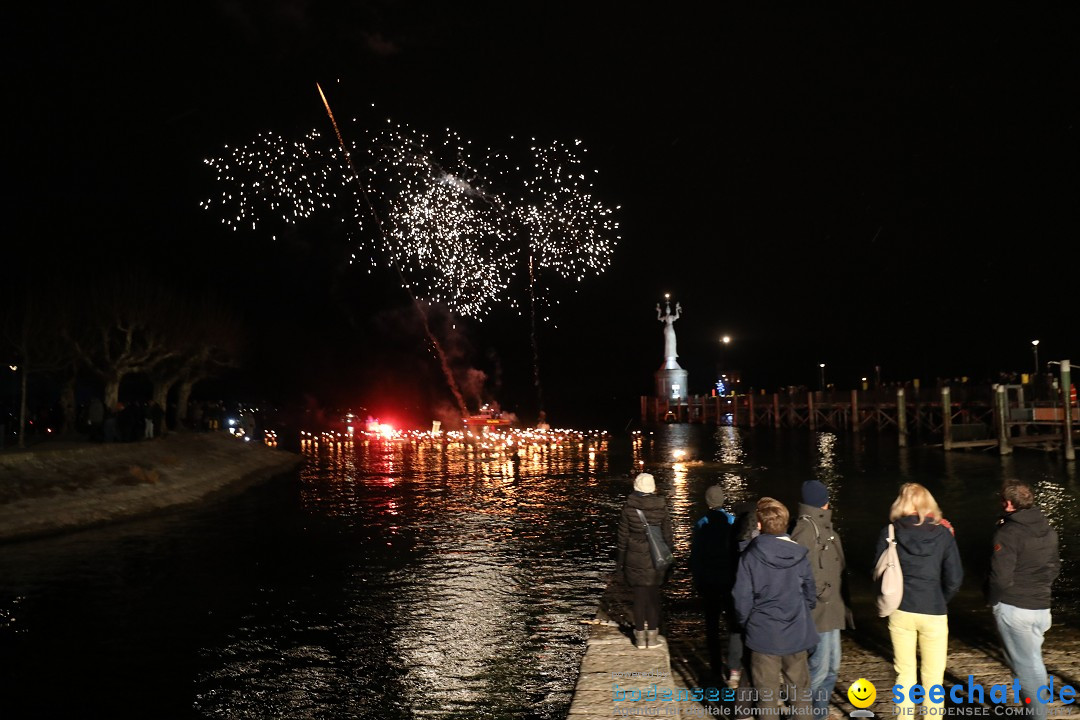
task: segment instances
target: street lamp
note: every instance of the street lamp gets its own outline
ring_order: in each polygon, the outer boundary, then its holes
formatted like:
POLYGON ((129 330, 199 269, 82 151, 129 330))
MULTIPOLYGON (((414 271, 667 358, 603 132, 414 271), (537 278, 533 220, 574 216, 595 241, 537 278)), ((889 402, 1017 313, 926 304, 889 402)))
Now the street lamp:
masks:
POLYGON ((1033 347, 1034 361, 1034 374, 1037 376, 1039 372, 1038 353, 1038 346, 1040 342, 1038 339, 1030 341, 1033 347))
MULTIPOLYGON (((718 385, 718 389, 722 395, 725 395, 728 389, 727 385, 726 364, 727 359, 725 350, 720 353, 720 360, 717 371, 720 378, 718 385)), ((723 347, 729 346, 731 342, 731 336, 725 335, 720 338, 723 347)))
POLYGON ((820 388, 823 392, 825 389, 825 363, 819 363, 820 373, 820 388))

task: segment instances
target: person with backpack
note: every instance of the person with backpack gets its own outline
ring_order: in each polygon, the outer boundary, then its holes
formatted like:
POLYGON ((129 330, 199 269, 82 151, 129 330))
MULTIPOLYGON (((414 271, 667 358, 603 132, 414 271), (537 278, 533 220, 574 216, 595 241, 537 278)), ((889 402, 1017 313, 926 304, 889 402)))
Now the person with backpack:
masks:
MULTIPOLYGON (((948 627, 947 604, 960 588, 963 578, 963 567, 951 525, 944 521, 941 510, 931 493, 919 483, 904 483, 890 510, 890 523, 882 529, 874 557, 880 557, 889 544, 889 527, 894 529, 896 548, 903 577, 903 592, 899 607, 888 615, 896 675, 895 684, 909 689, 918 682, 925 688, 943 684, 947 659, 948 627), (917 650, 920 660, 917 666, 917 650)), ((898 715, 913 715, 914 706, 909 694, 905 694, 905 699, 896 705, 898 715)), ((923 704, 927 715, 943 713, 943 703, 936 703, 927 696, 923 704)))
POLYGON ((847 615, 843 577, 846 563, 840 536, 833 527, 828 488, 818 480, 810 480, 803 483, 797 517, 790 537, 808 550, 808 556, 816 588, 816 604, 811 614, 818 634, 818 645, 812 650, 808 660, 813 713, 816 718, 828 717, 830 699, 838 676, 841 659, 841 646, 840 631, 844 628, 847 615))
POLYGON ((723 674, 724 661, 721 640, 721 617, 728 633, 727 654, 728 682, 733 678, 737 684, 742 672, 743 643, 740 630, 737 626, 731 592, 734 585, 735 571, 738 560, 738 545, 735 535, 735 516, 722 508, 726 498, 723 486, 715 485, 706 490, 705 496, 708 512, 695 522, 692 536, 689 565, 695 588, 702 601, 706 624, 706 639, 712 667, 718 674, 723 674))
POLYGON ((658 571, 654 565, 642 516, 648 524, 662 528, 663 537, 669 548, 674 547, 672 526, 665 496, 656 494, 655 482, 652 474, 642 473, 635 478, 633 486, 634 492, 629 495, 620 515, 617 537, 618 538, 616 571, 624 576, 633 593, 634 638, 637 649, 658 648, 666 643, 659 634, 661 597, 660 588, 666 578, 666 573, 658 571))

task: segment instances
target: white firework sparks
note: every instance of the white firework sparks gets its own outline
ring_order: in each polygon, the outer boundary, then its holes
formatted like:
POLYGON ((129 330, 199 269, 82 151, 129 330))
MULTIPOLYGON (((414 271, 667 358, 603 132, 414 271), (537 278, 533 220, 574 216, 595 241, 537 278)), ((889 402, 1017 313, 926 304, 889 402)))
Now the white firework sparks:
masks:
POLYGON ((457 314, 481 319, 500 303, 518 304, 511 295, 512 282, 520 275, 528 277, 532 301, 551 297, 547 276, 579 281, 608 268, 618 238, 614 210, 594 198, 590 176, 582 160, 582 144, 529 145, 528 161, 514 166, 508 155, 482 150, 475 161, 470 144, 449 130, 439 141, 401 125, 365 135, 364 149, 349 148, 351 158, 364 157, 369 161, 356 173, 343 152, 314 131, 297 143, 273 134, 261 134, 253 142, 208 162, 227 189, 201 205, 208 210, 230 211, 222 221, 235 229, 248 224, 253 228, 270 219, 292 224, 333 208, 358 242, 370 252, 372 266, 387 266, 399 272, 403 283, 415 298, 444 304, 457 314), (362 215, 372 212, 379 232, 366 238, 360 232, 362 215))

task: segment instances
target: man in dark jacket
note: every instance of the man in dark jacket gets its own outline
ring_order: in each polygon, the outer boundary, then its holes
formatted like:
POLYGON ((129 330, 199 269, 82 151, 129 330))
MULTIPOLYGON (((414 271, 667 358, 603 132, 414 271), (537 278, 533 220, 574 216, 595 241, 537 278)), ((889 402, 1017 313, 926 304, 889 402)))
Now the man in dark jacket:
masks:
POLYGON ((735 517, 721 507, 726 498, 723 488, 718 484, 707 489, 705 496, 708 512, 695 523, 691 540, 690 567, 695 587, 702 600, 705 612, 707 645, 713 670, 721 674, 723 665, 720 634, 720 618, 724 618, 729 637, 727 663, 730 673, 728 680, 730 686, 737 687, 742 671, 743 646, 740 631, 737 627, 731 593, 734 583, 738 552, 734 528, 735 517))
POLYGON ((780 673, 785 677, 784 687, 788 688, 787 703, 792 709, 792 717, 806 717, 811 710, 807 651, 817 646, 818 635, 811 616, 816 600, 816 591, 806 549, 791 539, 786 533, 790 516, 786 507, 775 499, 765 497, 758 500, 757 515, 761 533, 748 544, 740 559, 733 595, 739 623, 745 630, 745 641, 751 652, 751 672, 761 715, 778 715, 781 698, 780 673))
POLYGON ((840 537, 833 528, 828 490, 821 481, 812 480, 802 483, 802 502, 791 535, 792 539, 807 549, 817 595, 812 615, 818 635, 818 643, 809 656, 810 685, 813 691, 814 717, 823 718, 828 715, 829 703, 838 675, 841 658, 840 631, 845 625, 846 608, 842 592, 842 580, 845 567, 845 559, 840 537))
POLYGON ((1021 685, 1021 693, 1025 699, 1030 698, 1030 707, 1035 718, 1046 718, 1046 706, 1036 695, 1039 686, 1049 684, 1041 652, 1044 634, 1051 626, 1051 589, 1060 569, 1057 534, 1039 508, 1034 506, 1034 496, 1030 485, 1013 480, 1005 483, 1002 492, 1002 502, 1005 514, 995 532, 988 591, 988 597, 1004 647, 1006 660, 1021 685))
POLYGON ((629 495, 621 513, 618 528, 617 572, 624 574, 626 582, 632 589, 634 600, 633 608, 635 645, 639 649, 662 646, 665 640, 659 635, 660 615, 660 588, 666 577, 654 568, 644 525, 637 511, 641 511, 649 525, 661 527, 663 537, 669 548, 673 548, 673 533, 665 497, 655 494, 655 482, 652 474, 642 473, 635 478, 633 493, 629 495))

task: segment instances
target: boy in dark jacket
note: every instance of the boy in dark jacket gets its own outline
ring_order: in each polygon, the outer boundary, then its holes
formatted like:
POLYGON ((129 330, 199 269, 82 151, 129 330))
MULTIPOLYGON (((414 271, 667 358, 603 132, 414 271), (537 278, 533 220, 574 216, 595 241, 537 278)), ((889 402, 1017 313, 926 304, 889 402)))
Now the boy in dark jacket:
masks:
POLYGON ((819 637, 810 614, 816 603, 816 588, 805 548, 793 541, 786 533, 790 516, 786 507, 775 499, 764 497, 757 503, 757 517, 761 533, 750 542, 741 556, 733 594, 738 620, 745 629, 745 641, 751 652, 751 672, 761 715, 778 715, 781 699, 786 699, 794 717, 809 717, 811 693, 807 659, 809 650, 817 645, 819 637), (778 682, 781 672, 785 678, 783 686, 778 682))
POLYGON ((733 588, 738 557, 738 549, 734 527, 735 517, 722 508, 726 497, 722 486, 715 485, 707 489, 705 496, 708 512, 695 523, 691 542, 690 567, 695 587, 702 600, 705 612, 707 645, 713 669, 720 674, 723 666, 720 633, 720 620, 722 616, 729 635, 727 665, 730 670, 729 683, 736 687, 741 676, 743 647, 740 631, 737 627, 731 592, 733 588))

